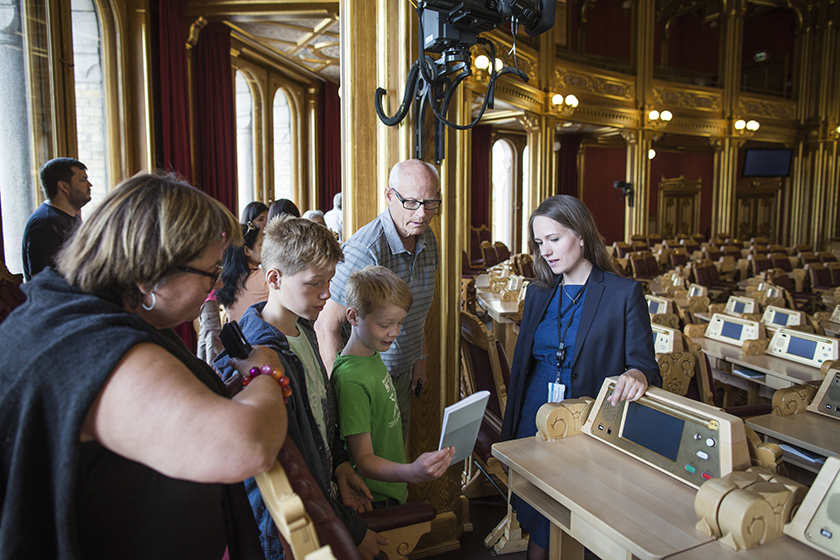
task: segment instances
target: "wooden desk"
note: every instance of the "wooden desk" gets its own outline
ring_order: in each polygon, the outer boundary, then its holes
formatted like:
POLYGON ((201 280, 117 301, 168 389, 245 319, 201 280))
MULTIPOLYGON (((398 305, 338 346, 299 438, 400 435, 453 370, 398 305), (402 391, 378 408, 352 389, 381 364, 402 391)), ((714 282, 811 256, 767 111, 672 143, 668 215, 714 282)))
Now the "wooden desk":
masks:
POLYGON ((717 541, 705 544, 693 549, 679 553, 668 558, 670 560, 790 560, 794 559, 801 560, 824 560, 828 557, 817 550, 806 545, 784 534, 779 538, 763 545, 758 546, 746 551, 735 551, 717 541))
MULTIPOLYGON (((706 338, 697 338, 692 340, 698 344, 703 352, 709 356, 714 379, 722 383, 747 391, 747 403, 751 405, 761 403, 761 397, 772 398, 773 390, 766 385, 766 376, 744 376, 732 370, 732 363, 744 356, 742 348, 738 346, 706 338)), ((723 407, 732 406, 730 391, 728 390, 724 399, 723 407)))
POLYGON ((711 314, 707 313, 695 313, 693 317, 699 321, 697 322, 704 323, 710 323, 711 318, 711 314))
POLYGON ((510 317, 518 314, 519 308, 518 302, 505 302, 501 301, 499 293, 480 290, 476 290, 476 298, 480 306, 486 311, 493 321, 493 332, 497 339, 502 342, 509 362, 512 361, 513 353, 515 347, 518 334, 518 329, 513 329, 518 323, 510 317))
POLYGON ((585 546, 603 560, 638 558, 648 560, 662 558, 699 546, 712 540, 695 529, 694 489, 599 441, 583 434, 555 441, 543 441, 535 437, 498 443, 493 446, 493 455, 510 467, 509 482, 510 489, 548 518, 552 522, 550 559, 580 560, 585 546))
MULTIPOLYGON (((769 414, 755 417, 745 420, 746 425, 777 442, 787 443, 826 457, 830 455, 840 454, 840 421, 810 412, 804 412, 798 414, 782 417, 769 414)), ((785 452, 785 461, 792 463, 809 471, 816 473, 822 465, 791 456, 785 452)))
POLYGON ((726 358, 732 363, 765 374, 764 384, 774 389, 786 388, 795 385, 800 385, 822 380, 822 375, 819 368, 798 363, 775 356, 765 354, 752 356, 742 354, 739 356, 726 358))

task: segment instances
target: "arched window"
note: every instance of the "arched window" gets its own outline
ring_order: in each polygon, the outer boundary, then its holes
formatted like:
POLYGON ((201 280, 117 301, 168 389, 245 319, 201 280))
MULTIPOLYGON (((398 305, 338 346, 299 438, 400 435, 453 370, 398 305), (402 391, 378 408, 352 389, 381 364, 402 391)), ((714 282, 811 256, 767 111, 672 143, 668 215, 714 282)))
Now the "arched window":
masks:
POLYGON ((237 181, 238 203, 240 210, 249 203, 255 200, 256 190, 254 173, 255 165, 254 140, 253 96, 245 74, 237 70, 235 74, 236 143, 237 149, 237 181))
POLYGON ((282 89, 277 89, 273 102, 273 137, 274 159, 274 196, 275 200, 282 198, 295 200, 293 189, 293 156, 291 114, 288 97, 282 89))
POLYGON ((499 140, 494 143, 492 150, 492 214, 491 219, 493 241, 503 241, 507 246, 511 247, 512 219, 512 205, 513 161, 514 157, 512 145, 504 140, 499 140))
POLYGON ((76 130, 78 159, 86 165, 88 177, 92 184, 91 201, 85 208, 85 212, 88 216, 94 207, 105 197, 111 186, 108 170, 106 132, 105 89, 103 77, 102 43, 100 22, 95 3, 91 0, 72 0, 72 28, 76 113, 76 130))

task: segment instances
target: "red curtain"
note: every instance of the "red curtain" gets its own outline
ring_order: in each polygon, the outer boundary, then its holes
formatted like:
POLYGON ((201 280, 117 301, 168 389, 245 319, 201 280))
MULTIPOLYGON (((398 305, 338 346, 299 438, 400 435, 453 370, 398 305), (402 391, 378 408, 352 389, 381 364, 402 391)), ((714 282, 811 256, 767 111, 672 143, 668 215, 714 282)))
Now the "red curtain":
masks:
MULTIPOLYGON (((187 181, 192 182, 191 151, 188 112, 186 37, 184 9, 184 0, 159 0, 159 67, 161 136, 162 144, 159 155, 163 168, 184 177, 187 181)), ((191 321, 177 326, 175 330, 187 346, 195 353, 197 346, 197 337, 191 321)))
POLYGON ((237 204, 236 145, 234 91, 230 53, 230 28, 219 22, 212 22, 201 31, 195 54, 197 114, 199 157, 196 167, 198 176, 197 186, 227 206, 235 215, 239 215, 237 204))
POLYGON ((490 160, 492 147, 491 126, 487 125, 473 127, 472 132, 471 183, 471 223, 474 228, 483 225, 490 225, 491 177, 491 171, 490 160))
POLYGON ((322 208, 325 211, 331 210, 333 196, 342 190, 341 179, 341 136, 340 101, 338 93, 338 86, 328 81, 324 85, 322 96, 320 127, 320 154, 321 186, 319 195, 322 208))
POLYGON ((160 106, 162 143, 161 160, 165 169, 176 173, 191 181, 192 173, 188 111, 186 40, 184 9, 184 0, 159 0, 159 14, 160 106))
POLYGON ((579 135, 570 134, 562 135, 560 154, 559 170, 558 193, 578 197, 578 179, 577 156, 581 141, 579 135))

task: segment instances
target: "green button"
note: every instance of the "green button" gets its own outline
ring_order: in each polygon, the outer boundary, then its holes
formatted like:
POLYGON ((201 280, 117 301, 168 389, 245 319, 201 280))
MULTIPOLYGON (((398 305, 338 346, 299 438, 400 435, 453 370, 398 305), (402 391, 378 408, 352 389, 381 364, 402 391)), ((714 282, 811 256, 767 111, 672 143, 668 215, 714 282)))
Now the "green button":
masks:
POLYGON ((696 472, 696 468, 691 465, 686 465, 685 468, 685 470, 691 474, 695 474, 696 472))

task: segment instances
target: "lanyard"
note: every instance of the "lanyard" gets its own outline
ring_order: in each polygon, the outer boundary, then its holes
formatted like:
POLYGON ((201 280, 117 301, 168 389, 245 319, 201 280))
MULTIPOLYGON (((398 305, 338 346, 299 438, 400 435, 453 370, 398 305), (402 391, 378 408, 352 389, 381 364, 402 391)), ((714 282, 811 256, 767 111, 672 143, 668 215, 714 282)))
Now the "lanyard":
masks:
POLYGON ((560 284, 559 288, 562 292, 558 307, 558 319, 557 323, 558 329, 558 349, 556 353, 557 365, 557 383, 559 383, 561 370, 566 355, 565 340, 565 336, 574 320, 574 315, 578 305, 582 299, 588 282, 588 278, 586 282, 576 298, 572 298, 564 291, 564 284, 560 284), (562 313, 563 295, 572 300, 573 305, 569 314, 569 320, 564 328, 562 325, 562 313))

